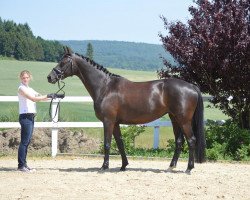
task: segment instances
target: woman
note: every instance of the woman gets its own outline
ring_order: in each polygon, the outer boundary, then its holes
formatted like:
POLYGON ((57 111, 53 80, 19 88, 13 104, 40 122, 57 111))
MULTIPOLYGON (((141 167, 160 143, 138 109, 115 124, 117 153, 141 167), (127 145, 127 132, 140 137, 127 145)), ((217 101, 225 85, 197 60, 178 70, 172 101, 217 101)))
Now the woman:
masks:
POLYGON ((26 158, 27 154, 27 150, 33 133, 34 123, 34 119, 36 112, 36 102, 40 101, 44 101, 48 99, 49 98, 56 98, 56 94, 41 95, 34 90, 30 87, 29 88, 29 83, 32 78, 32 76, 30 72, 26 70, 25 70, 20 73, 21 84, 18 88, 19 110, 19 120, 21 127, 21 139, 18 151, 18 170, 23 172, 27 172, 36 171, 27 166, 26 158))

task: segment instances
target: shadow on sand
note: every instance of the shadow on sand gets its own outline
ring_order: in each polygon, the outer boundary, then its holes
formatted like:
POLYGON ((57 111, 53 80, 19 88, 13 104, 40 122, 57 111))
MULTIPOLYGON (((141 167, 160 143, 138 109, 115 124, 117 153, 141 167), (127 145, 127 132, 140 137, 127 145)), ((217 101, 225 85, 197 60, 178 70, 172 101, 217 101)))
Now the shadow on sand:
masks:
POLYGON ((17 168, 12 168, 4 167, 0 167, 0 172, 8 172, 17 171, 17 168))
MULTIPOLYGON (((36 168, 37 172, 47 170, 63 172, 69 172, 67 173, 74 172, 78 172, 82 173, 87 172, 100 173, 118 173, 135 172, 143 172, 162 173, 174 173, 172 174, 179 173, 185 173, 184 171, 178 170, 173 170, 171 171, 159 169, 145 168, 129 168, 129 167, 124 171, 120 171, 120 168, 118 167, 114 168, 110 168, 106 170, 100 170, 100 168, 36 168)), ((0 172, 13 172, 17 171, 17 168, 5 167, 0 167, 0 172)))
POLYGON ((106 173, 118 173, 135 172, 144 172, 161 173, 185 173, 184 171, 178 170, 174 170, 170 171, 158 169, 144 168, 128 168, 124 171, 120 171, 120 168, 112 168, 105 170, 100 170, 100 168, 69 168, 67 169, 59 169, 59 171, 64 172, 89 172, 106 173))

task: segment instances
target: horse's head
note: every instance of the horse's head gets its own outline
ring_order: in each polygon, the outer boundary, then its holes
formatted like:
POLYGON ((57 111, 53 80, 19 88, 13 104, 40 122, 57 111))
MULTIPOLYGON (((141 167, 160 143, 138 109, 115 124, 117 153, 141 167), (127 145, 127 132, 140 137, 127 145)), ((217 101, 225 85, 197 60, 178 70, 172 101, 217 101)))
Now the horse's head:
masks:
POLYGON ((64 79, 69 76, 73 76, 74 74, 74 60, 73 58, 74 54, 70 48, 66 47, 64 47, 65 52, 62 58, 59 63, 58 63, 56 67, 54 67, 47 77, 49 83, 53 83, 53 84, 57 82, 58 80, 63 79, 64 79))

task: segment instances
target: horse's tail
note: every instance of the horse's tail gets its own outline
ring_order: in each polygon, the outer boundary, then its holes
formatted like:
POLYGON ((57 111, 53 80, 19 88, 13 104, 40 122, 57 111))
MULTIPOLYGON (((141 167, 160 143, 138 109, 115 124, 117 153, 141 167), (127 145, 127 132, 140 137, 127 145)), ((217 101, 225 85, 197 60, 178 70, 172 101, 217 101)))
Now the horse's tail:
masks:
POLYGON ((196 138, 196 147, 195 154, 196 162, 201 163, 205 161, 205 153, 206 143, 204 129, 204 120, 203 122, 204 116, 204 108, 202 96, 200 91, 197 87, 198 96, 198 100, 197 105, 193 118, 192 126, 194 134, 196 138))

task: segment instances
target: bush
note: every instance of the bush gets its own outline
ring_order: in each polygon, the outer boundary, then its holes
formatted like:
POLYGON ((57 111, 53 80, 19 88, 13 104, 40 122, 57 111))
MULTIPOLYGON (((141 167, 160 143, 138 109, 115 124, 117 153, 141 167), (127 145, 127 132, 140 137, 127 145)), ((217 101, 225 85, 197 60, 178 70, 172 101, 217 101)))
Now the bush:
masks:
POLYGON ((219 142, 214 142, 212 146, 212 148, 208 149, 206 153, 207 159, 210 160, 216 161, 216 160, 225 158, 225 143, 221 144, 217 143, 219 142))
POLYGON ((235 156, 235 160, 249 160, 250 158, 249 159, 250 151, 250 145, 246 146, 242 145, 241 148, 239 148, 236 152, 235 156))
POLYGON ((213 121, 208 121, 207 125, 206 134, 207 150, 208 148, 207 154, 207 158, 210 159, 215 160, 229 157, 233 159, 234 160, 239 160, 248 159, 246 158, 250 156, 250 151, 248 150, 250 143, 250 130, 242 129, 238 127, 238 125, 230 120, 228 120, 223 124, 221 125, 213 121))
MULTIPOLYGON (((176 144, 175 146, 175 141, 174 139, 170 139, 166 142, 168 142, 167 147, 167 151, 169 154, 173 154, 175 150, 176 144)), ((188 146, 186 140, 183 145, 183 147, 181 153, 184 154, 188 154, 189 152, 188 146)))
POLYGON ((217 161, 219 159, 220 155, 218 151, 216 149, 212 148, 213 149, 208 149, 206 152, 206 156, 208 160, 215 161, 217 161))

